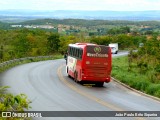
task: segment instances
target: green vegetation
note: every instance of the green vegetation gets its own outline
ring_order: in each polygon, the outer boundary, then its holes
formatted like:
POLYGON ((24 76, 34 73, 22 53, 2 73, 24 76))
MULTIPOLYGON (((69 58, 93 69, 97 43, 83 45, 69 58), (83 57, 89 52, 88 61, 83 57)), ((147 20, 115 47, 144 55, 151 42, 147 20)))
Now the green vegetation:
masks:
POLYGON ((139 43, 144 42, 148 39, 145 35, 138 36, 140 35, 128 35, 124 33, 123 34, 113 35, 94 36, 90 37, 86 36, 83 34, 67 35, 63 35, 58 33, 45 31, 38 29, 33 30, 25 29, 20 29, 18 30, 0 30, 0 60, 1 62, 6 61, 12 59, 20 58, 24 57, 41 56, 53 55, 57 53, 59 53, 63 54, 67 49, 68 44, 72 43, 81 42, 90 42, 100 44, 107 45, 112 42, 116 42, 119 43, 119 47, 120 49, 133 48, 137 48, 139 44, 139 43))
POLYGON ((28 109, 30 108, 29 103, 30 105, 31 101, 27 99, 27 96, 23 94, 21 94, 14 96, 12 94, 6 93, 5 92, 7 88, 10 88, 6 86, 4 87, 0 87, 0 99, 1 97, 0 102, 1 100, 0 105, 0 111, 24 111, 24 109, 28 109))
POLYGON ((160 32, 159 30, 160 26, 160 22, 156 21, 119 21, 97 20, 93 20, 71 19, 58 20, 52 19, 44 19, 40 20, 33 20, 15 24, 9 23, 4 23, 0 22, 0 62, 6 61, 12 59, 25 57, 32 56, 41 56, 54 55, 55 53, 59 53, 63 54, 67 49, 68 44, 72 43, 81 42, 90 42, 100 44, 107 45, 112 42, 117 42, 120 49, 128 49, 132 48, 136 49, 139 45, 139 43, 145 43, 151 35, 152 38, 154 36, 158 41, 160 32), (12 25, 17 26, 18 27, 12 27, 12 25), (25 28, 26 25, 29 28, 25 28), (52 29, 48 28, 52 27, 52 29))
MULTIPOLYGON (((58 36, 58 38, 55 37, 60 35, 57 33, 46 32, 42 30, 34 30, 22 29, 20 30, 10 30, 4 31, 6 30, 0 30, 0 60, 1 62, 6 61, 12 59, 20 58, 25 57, 44 56, 53 55, 59 52, 57 47, 55 52, 52 44, 56 46, 58 43, 59 45, 58 41, 60 40, 58 36), (57 40, 56 42, 53 40, 57 40)), ((63 52, 64 50, 60 51, 63 52)))
MULTIPOLYGON (((8 93, 6 93, 6 89, 10 87, 5 86, 4 87, 0 87, 0 111, 20 111, 22 112, 29 109, 30 108, 29 104, 32 102, 29 100, 28 100, 27 96, 23 94, 15 95, 8 93)), ((19 120, 23 118, 21 118, 12 118, 12 120, 19 120)), ((2 118, 2 120, 6 120, 9 118, 2 118)), ((31 118, 26 118, 26 120, 28 120, 31 118)))
POLYGON ((153 69, 157 69, 157 67, 153 68, 151 64, 149 62, 148 64, 143 64, 143 68, 142 66, 139 66, 139 62, 137 61, 133 61, 135 62, 130 63, 130 58, 126 57, 121 57, 119 58, 115 58, 113 59, 112 74, 113 77, 128 85, 133 88, 134 88, 143 92, 160 98, 160 81, 159 77, 160 73, 156 73, 158 72, 156 70, 154 71, 153 69), (148 69, 145 68, 146 65, 148 66, 148 69))
POLYGON ((160 43, 157 39, 153 37, 153 38, 147 41, 146 42, 143 47, 140 47, 138 51, 139 52, 136 52, 130 51, 130 53, 128 57, 129 61, 129 69, 127 70, 131 71, 133 70, 134 72, 134 68, 138 68, 138 72, 141 74, 143 74, 147 76, 148 76, 149 80, 153 83, 160 83, 160 53, 159 55, 160 51, 160 43))
MULTIPOLYGON (((147 40, 152 39, 152 37, 156 40, 160 39, 159 38, 159 34, 152 31, 151 33, 147 34, 142 34, 135 32, 131 32, 131 28, 127 26, 122 27, 112 28, 109 31, 104 34, 98 35, 100 34, 94 35, 96 34, 89 36, 84 32, 76 33, 67 35, 55 32, 47 31, 40 29, 29 29, 23 28, 25 29, 4 30, 0 30, 0 60, 1 62, 6 61, 12 59, 25 57, 32 56, 41 56, 54 55, 55 53, 59 53, 63 54, 67 49, 68 44, 72 43, 81 42, 88 42, 100 44, 107 45, 110 43, 114 43, 115 42, 119 44, 119 48, 122 49, 128 49, 132 48, 135 49, 139 46, 140 42, 145 44, 147 40)), ((98 29, 99 34, 104 32, 105 31, 102 32, 102 29, 98 29)))

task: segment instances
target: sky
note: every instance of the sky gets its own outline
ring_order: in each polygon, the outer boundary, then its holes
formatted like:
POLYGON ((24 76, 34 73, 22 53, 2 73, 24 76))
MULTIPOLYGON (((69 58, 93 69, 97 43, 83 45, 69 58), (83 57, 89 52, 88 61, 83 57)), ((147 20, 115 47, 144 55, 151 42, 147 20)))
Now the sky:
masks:
POLYGON ((37 10, 102 10, 119 11, 137 11, 156 10, 160 10, 160 0, 0 0, 0 10, 17 9, 37 10))

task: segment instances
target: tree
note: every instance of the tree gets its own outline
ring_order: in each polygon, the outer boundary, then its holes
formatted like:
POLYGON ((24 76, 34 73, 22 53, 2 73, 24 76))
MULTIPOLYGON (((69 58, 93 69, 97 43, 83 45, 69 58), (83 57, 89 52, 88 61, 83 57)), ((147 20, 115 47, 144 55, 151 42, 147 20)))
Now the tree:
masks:
POLYGON ((130 33, 130 27, 126 26, 124 27, 116 28, 116 27, 109 30, 108 31, 107 33, 112 35, 119 34, 125 34, 130 33))
POLYGON ((30 45, 29 41, 27 39, 25 34, 22 34, 17 37, 17 40, 14 41, 14 48, 17 53, 17 56, 20 57, 24 57, 24 54, 26 56, 27 55, 29 51, 31 46, 30 45))
POLYGON ((54 33, 50 35, 47 40, 48 40, 48 48, 49 52, 58 52, 60 45, 60 35, 58 33, 54 33))
POLYGON ((80 41, 78 38, 78 37, 71 35, 67 36, 69 35, 65 36, 61 36, 60 38, 60 42, 59 46, 60 44, 59 51, 59 52, 63 54, 67 51, 69 43, 70 44, 72 44, 80 41))

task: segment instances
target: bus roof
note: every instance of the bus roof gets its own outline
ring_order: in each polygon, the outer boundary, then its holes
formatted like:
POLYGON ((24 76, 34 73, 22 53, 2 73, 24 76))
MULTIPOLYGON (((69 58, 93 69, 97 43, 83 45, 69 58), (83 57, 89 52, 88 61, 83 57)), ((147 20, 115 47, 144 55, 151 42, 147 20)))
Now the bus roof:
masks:
POLYGON ((68 45, 73 47, 80 48, 84 48, 86 46, 92 45, 96 45, 98 44, 88 43, 76 43, 74 44, 70 44, 68 45))
POLYGON ((98 44, 88 43, 74 43, 77 45, 96 45, 98 44))

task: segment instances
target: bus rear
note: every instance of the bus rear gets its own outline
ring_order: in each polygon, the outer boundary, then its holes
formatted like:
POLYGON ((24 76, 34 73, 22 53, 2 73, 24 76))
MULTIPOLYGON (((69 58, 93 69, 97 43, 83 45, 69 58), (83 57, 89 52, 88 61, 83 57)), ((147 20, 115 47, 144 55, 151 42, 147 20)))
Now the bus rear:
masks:
POLYGON ((109 47, 102 45, 89 45, 85 46, 83 54, 82 71, 82 80, 85 81, 91 81, 96 82, 103 85, 104 82, 110 82, 111 70, 111 51, 110 47, 109 47))

